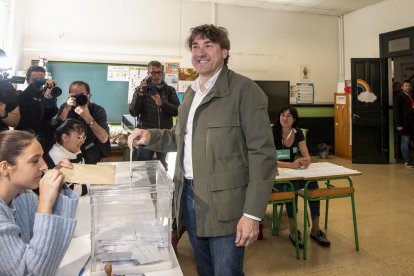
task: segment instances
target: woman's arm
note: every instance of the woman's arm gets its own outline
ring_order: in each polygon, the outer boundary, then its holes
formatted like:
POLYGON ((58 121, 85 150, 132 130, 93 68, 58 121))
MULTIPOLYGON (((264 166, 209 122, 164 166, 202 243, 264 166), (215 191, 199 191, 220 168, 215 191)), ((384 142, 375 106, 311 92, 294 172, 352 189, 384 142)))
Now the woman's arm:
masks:
POLYGON ((54 275, 61 262, 75 230, 76 222, 74 219, 48 214, 35 213, 37 202, 37 197, 30 191, 20 195, 18 199, 13 201, 14 207, 16 208, 15 221, 2 212, 0 214, 0 247, 8 250, 0 250, 0 275, 54 275), (34 215, 34 221, 32 226, 29 222, 34 215))

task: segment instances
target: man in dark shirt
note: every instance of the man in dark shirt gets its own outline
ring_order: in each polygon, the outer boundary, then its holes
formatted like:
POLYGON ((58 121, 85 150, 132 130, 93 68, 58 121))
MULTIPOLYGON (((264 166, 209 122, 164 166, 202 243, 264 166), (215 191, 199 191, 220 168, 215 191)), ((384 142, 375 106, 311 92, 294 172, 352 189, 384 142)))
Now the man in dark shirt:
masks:
POLYGON ((13 86, 9 83, 5 81, 0 81, 0 131, 7 130, 11 127, 15 127, 18 123, 20 119, 20 113, 17 101, 17 97, 16 93, 17 93, 13 86))
MULTIPOLYGON (((179 100, 176 92, 174 88, 168 85, 162 80, 163 76, 163 71, 161 63, 157 61, 151 61, 148 65, 148 77, 142 81, 139 87, 137 87, 129 107, 129 111, 132 116, 138 117, 139 127, 146 129, 154 128, 161 129, 170 129, 173 125, 172 117, 177 116, 178 112, 179 100)), ((137 160, 152 160, 155 152, 153 151, 140 147, 137 153, 137 160)), ((166 153, 160 152, 156 152, 157 160, 160 160, 167 170, 166 153)))
POLYGON ((42 85, 33 84, 36 80, 40 81, 44 80, 46 76, 46 72, 44 68, 40 66, 31 66, 26 73, 26 79, 29 86, 26 90, 20 92, 18 96, 20 111, 20 123, 14 128, 18 130, 27 130, 36 133, 45 153, 52 147, 52 133, 50 129, 50 123, 53 117, 57 114, 58 110, 56 103, 56 98, 53 97, 51 91, 56 85, 55 81, 51 80, 42 81, 42 85))
POLYGON ((111 149, 109 138, 109 127, 107 121, 107 115, 104 108, 90 101, 92 94, 91 94, 89 85, 83 81, 75 81, 71 83, 69 90, 69 96, 67 102, 61 105, 58 114, 59 121, 64 121, 68 118, 73 118, 81 120, 87 125, 85 142, 81 148, 86 164, 95 164, 100 161, 102 158, 110 155, 111 149))
POLYGON ((396 112, 395 110, 396 118, 396 129, 401 136, 401 150, 405 167, 408 168, 414 168, 414 165, 411 160, 410 147, 410 142, 414 135, 414 96, 411 90, 412 86, 410 81, 407 80, 402 83, 402 91, 398 93, 394 100, 396 100, 395 104, 396 112))

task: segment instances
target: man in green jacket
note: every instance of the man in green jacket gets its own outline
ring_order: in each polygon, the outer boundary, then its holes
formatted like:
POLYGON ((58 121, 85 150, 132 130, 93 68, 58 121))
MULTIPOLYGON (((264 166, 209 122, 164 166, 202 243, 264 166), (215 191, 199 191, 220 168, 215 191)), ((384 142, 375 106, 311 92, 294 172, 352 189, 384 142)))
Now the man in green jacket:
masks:
POLYGON ((199 74, 198 78, 187 91, 182 104, 179 108, 176 126, 169 130, 152 129, 148 130, 135 129, 128 138, 129 146, 144 145, 150 149, 163 152, 177 151, 177 155, 174 179, 176 187, 174 198, 174 204, 178 227, 186 226, 196 260, 197 270, 200 275, 243 275, 244 248, 256 241, 259 231, 259 222, 264 216, 269 194, 271 190, 276 172, 276 164, 274 156, 275 149, 267 109, 267 98, 262 90, 251 80, 228 69, 227 64, 229 57, 230 44, 227 29, 211 25, 202 25, 191 29, 188 45, 192 53, 192 63, 199 74))

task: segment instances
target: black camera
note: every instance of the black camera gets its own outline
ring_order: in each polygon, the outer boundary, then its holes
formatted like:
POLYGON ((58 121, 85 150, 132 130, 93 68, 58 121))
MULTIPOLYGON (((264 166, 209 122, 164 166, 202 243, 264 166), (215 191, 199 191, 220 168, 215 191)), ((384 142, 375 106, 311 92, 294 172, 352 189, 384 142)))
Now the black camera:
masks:
POLYGON ((18 102, 17 101, 17 93, 15 89, 11 84, 10 82, 3 80, 4 81, 0 81, 0 102, 5 104, 18 102))
POLYGON ((158 85, 152 83, 152 79, 149 77, 145 79, 147 85, 145 86, 144 87, 143 94, 145 95, 152 96, 154 95, 164 87, 163 83, 162 83, 158 85))
POLYGON ((87 104, 88 102, 88 97, 85 95, 81 93, 80 93, 75 96, 75 100, 76 106, 83 106, 87 104))

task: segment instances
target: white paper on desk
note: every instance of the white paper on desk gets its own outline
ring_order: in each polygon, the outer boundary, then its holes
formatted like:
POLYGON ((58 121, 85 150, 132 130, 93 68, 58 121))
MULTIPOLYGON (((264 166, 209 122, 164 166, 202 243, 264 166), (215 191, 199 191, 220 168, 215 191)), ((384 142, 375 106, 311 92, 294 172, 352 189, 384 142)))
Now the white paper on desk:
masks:
POLYGON ((87 257, 84 256, 90 256, 91 249, 90 234, 86 234, 72 239, 72 240, 67 251, 66 252, 64 257, 59 267, 63 267, 71 264, 77 262, 79 263, 79 270, 85 262, 87 257), (80 262, 78 261, 81 260, 80 262))
POLYGON ((355 170, 349 169, 345 167, 337 165, 327 162, 319 162, 317 163, 311 163, 308 168, 304 169, 284 169, 286 173, 291 174, 289 175, 297 176, 305 178, 320 177, 329 176, 342 175, 346 175, 359 174, 360 172, 355 170))

